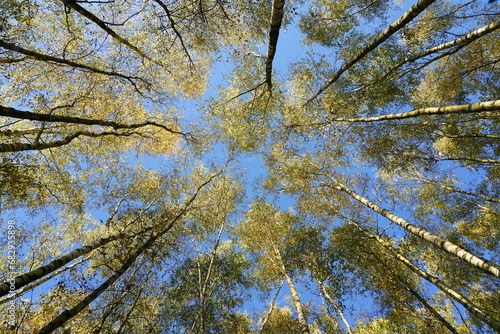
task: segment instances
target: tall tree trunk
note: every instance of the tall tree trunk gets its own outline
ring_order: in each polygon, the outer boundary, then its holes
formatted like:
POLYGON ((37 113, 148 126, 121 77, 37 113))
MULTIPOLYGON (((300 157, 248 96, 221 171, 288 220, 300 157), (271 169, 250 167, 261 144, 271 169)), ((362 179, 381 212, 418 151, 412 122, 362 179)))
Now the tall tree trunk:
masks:
POLYGON ((0 152, 14 152, 34 150, 41 150, 63 146, 68 144, 75 139, 81 136, 92 137, 99 137, 111 135, 111 136, 124 137, 133 135, 136 132, 130 132, 124 133, 112 131, 102 132, 97 133, 85 131, 78 131, 74 133, 63 138, 63 139, 50 142, 42 143, 38 142, 32 143, 10 143, 0 144, 0 152))
MULTIPOLYGON (((102 238, 92 244, 76 249, 46 265, 37 268, 29 272, 16 277, 14 285, 16 290, 45 276, 53 272, 73 260, 113 241, 124 238, 125 234, 120 234, 112 236, 106 238, 102 238)), ((4 296, 11 291, 11 285, 10 281, 0 284, 0 296, 4 296)))
POLYGON ((141 294, 145 287, 142 287, 137 293, 132 304, 129 309, 124 319, 121 319, 121 324, 117 331, 116 330, 116 334, 121 334, 129 321, 130 317, 135 309, 138 302, 139 302, 141 295, 141 294))
POLYGON ((79 303, 71 309, 63 312, 40 330, 38 334, 47 334, 51 333, 72 318, 78 314, 105 291, 126 272, 141 254, 154 244, 153 243, 169 230, 164 230, 166 231, 157 234, 149 238, 142 246, 135 250, 132 254, 116 272, 97 288, 93 292, 88 295, 79 303))
POLYGON ((400 67, 404 64, 408 62, 412 62, 429 55, 455 46, 462 47, 467 45, 481 37, 486 35, 500 28, 500 21, 496 21, 488 25, 470 32, 463 36, 454 40, 437 46, 421 52, 415 55, 408 57, 401 62, 396 65, 394 69, 391 68, 391 72, 392 71, 400 67))
POLYGON ((454 290, 436 277, 426 272, 415 265, 408 259, 402 255, 382 238, 377 235, 372 234, 366 231, 353 221, 345 218, 344 220, 358 228, 359 230, 370 238, 378 242, 395 257, 404 264, 412 271, 422 278, 433 284, 450 297, 458 302, 472 314, 490 326, 497 331, 500 332, 500 322, 476 305, 466 297, 454 290))
POLYGON ((111 121, 87 118, 67 116, 48 114, 35 113, 31 112, 18 110, 14 108, 2 106, 0 104, 0 116, 4 116, 14 118, 26 120, 31 120, 43 122, 51 122, 75 124, 96 125, 110 127, 116 130, 119 129, 135 129, 147 126, 149 125, 161 128, 171 133, 176 134, 184 135, 184 133, 173 130, 161 124, 151 121, 141 122, 143 123, 128 124, 111 121))
POLYGON ((499 203, 500 203, 500 199, 496 198, 489 197, 482 194, 477 193, 461 189, 455 186, 451 185, 447 185, 437 181, 429 178, 425 178, 421 175, 418 175, 420 176, 415 178, 416 181, 428 184, 432 184, 444 189, 450 192, 463 194, 475 197, 480 198, 488 202, 499 203))
POLYGON ((488 159, 483 159, 468 157, 454 157, 442 158, 438 158, 432 157, 431 160, 438 161, 465 161, 478 163, 483 164, 500 164, 500 160, 488 159))
POLYGON ((483 36, 484 36, 500 28, 500 21, 496 21, 488 25, 470 32, 465 35, 454 40, 437 46, 421 52, 409 57, 405 58, 404 60, 388 69, 384 75, 380 78, 357 89, 355 91, 361 90, 378 82, 382 80, 386 80, 389 76, 392 73, 404 65, 440 51, 455 47, 455 50, 451 50, 454 52, 447 52, 442 55, 446 55, 457 52, 457 51, 483 36))
POLYGON ((301 329, 302 333, 307 334, 311 334, 306 316, 305 315, 302 304, 300 300, 300 296, 293 281, 289 275, 285 272, 284 271, 284 276, 286 280, 290 290, 292 297, 292 303, 297 313, 298 320, 301 327, 301 329))
POLYGON ((78 4, 76 0, 60 0, 64 5, 70 7, 96 24, 110 35, 116 40, 120 43, 124 45, 138 54, 139 56, 152 62, 158 64, 157 62, 143 52, 136 46, 131 44, 129 41, 122 37, 109 27, 106 23, 90 12, 78 4))
POLYGON ((123 298, 124 299, 130 292, 129 290, 125 290, 127 291, 122 292, 120 296, 117 298, 115 300, 111 305, 106 305, 107 309, 104 309, 99 324, 95 326, 91 333, 94 334, 100 334, 107 320, 115 310, 117 308, 122 305, 123 298))
POLYGON ((458 334, 458 333, 454 327, 436 311, 434 307, 428 303, 427 302, 419 293, 410 287, 405 284, 403 280, 401 280, 411 294, 434 316, 442 325, 448 329, 451 333, 458 334))
POLYGON ((443 185, 443 188, 452 192, 460 193, 480 198, 486 201, 497 203, 500 203, 500 199, 488 197, 481 194, 476 193, 467 191, 465 190, 454 187, 447 186, 443 185))
POLYGON ((334 186, 328 185, 349 195, 372 210, 388 219, 392 222, 402 227, 414 235, 427 241, 434 244, 445 251, 462 259, 468 263, 480 269, 497 277, 500 277, 500 266, 497 264, 479 257, 469 252, 455 244, 444 239, 410 223, 402 218, 395 215, 383 208, 365 198, 329 176, 328 177, 334 182, 334 186))
POLYGON ((96 73, 103 74, 109 76, 113 76, 122 78, 132 82, 133 83, 132 79, 143 81, 145 80, 137 77, 129 76, 112 71, 107 71, 91 66, 83 64, 78 63, 73 61, 44 54, 35 51, 29 50, 9 42, 0 39, 0 47, 13 51, 20 53, 33 58, 40 61, 56 63, 90 71, 96 73))
POLYGON ((436 107, 422 108, 407 112, 395 114, 390 114, 372 117, 356 118, 339 118, 331 119, 325 122, 324 125, 334 122, 372 122, 393 120, 423 116, 438 115, 456 114, 475 113, 479 113, 491 111, 500 111, 500 100, 492 101, 482 102, 471 104, 440 107, 436 107))
POLYGON ((321 292, 324 297, 335 309, 338 313, 347 330, 349 334, 353 333, 348 321, 347 320, 341 308, 340 307, 333 299, 329 294, 325 287, 323 282, 318 279, 317 278, 317 282, 320 288, 321 292))
MULTIPOLYGON (((138 257, 148 249, 159 239, 169 231, 174 226, 176 222, 184 216, 190 206, 196 198, 203 187, 204 187, 216 177, 220 175, 223 171, 221 171, 211 176, 210 178, 197 188, 195 193, 191 197, 185 204, 183 208, 170 222, 166 221, 167 226, 156 234, 152 236, 141 246, 135 250, 132 254, 116 272, 97 288, 93 292, 88 295, 79 303, 70 310, 66 310, 56 317, 40 330, 38 334, 47 334, 51 333, 72 318, 78 314, 105 291, 129 269, 134 264, 138 257)), ((160 224, 161 227, 164 224, 160 224)))
POLYGON ((199 333, 203 334, 205 331, 205 312, 207 292, 207 288, 212 274, 213 268, 214 263, 216 258, 218 248, 220 244, 220 240, 222 235, 225 224, 225 221, 223 221, 220 227, 217 237, 216 242, 212 251, 209 264, 205 278, 204 280, 202 276, 201 268, 199 260, 197 264, 199 269, 199 287, 200 309, 199 313, 200 321, 200 328, 199 333))
MULTIPOLYGON (((458 334, 453 326, 445 319, 415 290, 408 283, 406 278, 399 274, 400 270, 390 266, 380 255, 382 254, 372 253, 373 256, 380 264, 388 269, 392 269, 390 275, 396 278, 401 285, 423 305, 431 315, 450 331, 455 334, 458 334)), ((374 239, 382 244, 383 247, 387 249, 392 256, 398 252, 387 242, 381 238, 376 235, 371 234, 362 228, 355 222, 344 217, 342 218, 346 221, 351 224, 355 226, 363 233, 370 238, 374 239)))
POLYGON ((61 268, 42 278, 35 281, 34 283, 26 285, 12 294, 10 294, 6 297, 0 300, 0 305, 5 303, 11 300, 19 297, 28 291, 36 287, 66 271, 88 260, 91 256, 88 256, 68 266, 61 268))
POLYGON ((268 49, 266 60, 266 79, 265 81, 270 91, 272 88, 272 66, 274 57, 276 52, 277 44, 278 39, 283 17, 284 0, 274 0, 272 7, 270 27, 268 49))
POLYGON ((287 270, 282 258, 280 251, 274 246, 274 252, 279 262, 280 268, 289 287, 292 297, 292 303, 297 313, 298 320, 301 327, 301 332, 304 334, 311 334, 308 323, 307 318, 304 312, 302 303, 300 299, 300 295, 297 290, 295 285, 291 277, 287 274, 287 270))
POLYGON ((436 0, 420 0, 415 4, 397 20, 390 25, 385 31, 380 34, 371 42, 363 47, 359 52, 346 62, 320 90, 306 102, 306 105, 314 100, 335 82, 339 79, 342 74, 376 48, 399 30, 410 22, 436 0))
POLYGON ((284 283, 284 279, 283 282, 282 280, 278 289, 270 303, 269 311, 267 313, 260 327, 258 334, 262 334, 263 331, 265 326, 269 320, 270 317, 274 309, 275 301, 277 298, 279 294, 284 283))

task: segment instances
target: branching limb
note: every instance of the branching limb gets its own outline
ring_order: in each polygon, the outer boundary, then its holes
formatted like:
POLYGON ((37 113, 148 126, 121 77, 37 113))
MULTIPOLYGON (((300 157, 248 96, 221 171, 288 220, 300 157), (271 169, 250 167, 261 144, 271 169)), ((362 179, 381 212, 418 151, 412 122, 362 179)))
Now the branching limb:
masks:
MULTIPOLYGON (((454 40, 429 49, 416 54, 410 57, 408 57, 399 63, 393 66, 380 78, 375 81, 365 84, 354 91, 356 92, 366 88, 386 79, 391 74, 407 63, 414 62, 427 56, 450 48, 454 48, 434 58, 429 62, 424 63, 427 66, 438 59, 455 53, 464 47, 478 39, 500 28, 500 21, 496 21, 479 29, 472 31, 465 35, 454 40)), ((408 71, 404 73, 405 75, 408 71)))
POLYGON ((110 135, 119 137, 126 136, 131 136, 137 133, 133 132, 126 132, 124 133, 112 131, 95 133, 86 131, 78 131, 60 140, 44 143, 10 143, 0 144, 0 152, 14 152, 36 150, 41 150, 63 146, 68 144, 75 139, 81 136, 92 137, 101 137, 110 135))
POLYGON ((315 95, 308 99, 304 106, 308 105, 339 79, 342 74, 384 42, 395 33, 405 26, 436 0, 420 0, 415 4, 397 20, 390 25, 385 31, 380 34, 353 57, 346 62, 334 75, 315 95))
POLYGON ((191 65, 194 66, 194 63, 185 44, 181 34, 180 33, 177 28, 170 11, 166 5, 165 4, 165 3, 160 0, 153 0, 157 3, 162 7, 166 14, 168 18, 172 29, 176 35, 178 37, 183 49, 185 52, 188 58, 191 65))
POLYGON ((84 69, 96 73, 103 74, 109 76, 119 77, 127 80, 136 86, 134 80, 139 80, 149 85, 144 79, 138 77, 128 76, 117 72, 104 70, 91 66, 79 63, 69 60, 48 55, 39 52, 33 51, 5 41, 0 39, 0 47, 26 55, 40 61, 57 63, 73 67, 74 68, 84 69))
POLYGON ((81 302, 69 310, 66 310, 56 317, 40 330, 38 334, 47 334, 51 333, 78 314, 110 287, 132 266, 140 255, 141 255, 172 228, 176 222, 182 218, 203 188, 211 182, 216 177, 223 173, 223 171, 221 171, 209 177, 207 181, 200 185, 192 196, 185 204, 182 209, 173 219, 165 221, 166 227, 152 236, 132 253, 118 270, 90 294, 85 297, 81 302))
POLYGON ((119 35, 113 30, 107 26, 105 22, 100 19, 81 6, 74 0, 60 0, 67 6, 73 9, 93 22, 119 42, 135 52, 143 58, 148 60, 154 63, 158 63, 143 52, 137 47, 133 45, 127 40, 119 35))
POLYGON ((111 121, 77 117, 57 115, 36 113, 18 110, 17 109, 0 105, 0 116, 4 116, 13 118, 46 122, 54 122, 75 124, 96 125, 110 127, 116 130, 121 129, 129 129, 129 130, 141 128, 147 126, 153 126, 161 128, 166 131, 177 135, 187 136, 188 134, 174 130, 162 124, 151 121, 141 122, 143 123, 128 124, 111 121))

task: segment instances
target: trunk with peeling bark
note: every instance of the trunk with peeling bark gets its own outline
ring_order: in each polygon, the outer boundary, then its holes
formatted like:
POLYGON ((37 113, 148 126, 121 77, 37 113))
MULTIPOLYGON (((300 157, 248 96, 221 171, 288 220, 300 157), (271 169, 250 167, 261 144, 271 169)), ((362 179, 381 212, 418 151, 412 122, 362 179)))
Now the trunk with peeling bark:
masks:
MULTIPOLYGON (((125 237, 123 233, 118 235, 102 238, 92 244, 76 249, 61 257, 47 264, 29 272, 14 278, 16 290, 38 280, 60 268, 77 258, 103 246, 113 241, 121 239, 125 237)), ((9 293, 11 285, 9 281, 0 285, 0 296, 4 296, 9 293)))
POLYGON ((142 253, 152 246, 155 241, 163 235, 166 231, 163 233, 159 233, 152 237, 147 241, 132 254, 118 270, 96 289, 75 306, 69 310, 64 311, 41 329, 38 334, 48 334, 52 332, 63 325, 68 321, 78 314, 97 298, 118 280, 133 264, 142 253))
POLYGON ((90 259, 91 255, 84 258, 65 267, 52 272, 51 274, 46 275, 41 278, 30 284, 24 285, 23 288, 19 289, 14 293, 11 293, 6 297, 0 300, 0 304, 3 304, 9 301, 19 297, 31 290, 39 286, 45 282, 67 271, 90 259))
POLYGON ((182 209, 173 219, 162 222, 159 226, 167 225, 166 227, 150 237, 129 256, 118 270, 90 294, 85 297, 81 302, 69 310, 64 311, 41 329, 38 334, 47 334, 51 333, 58 328, 62 326, 68 321, 77 315, 96 299, 110 287, 136 262, 137 258, 154 245, 156 241, 163 237, 167 233, 171 230, 174 225, 185 215, 191 205, 198 195, 201 189, 222 173, 222 171, 212 176, 197 188, 196 192, 187 200, 182 209))
POLYGON ((449 286, 437 277, 426 272, 415 265, 408 259, 402 255, 389 244, 377 235, 372 234, 364 230, 355 222, 348 219, 344 219, 349 223, 355 226, 363 233, 370 238, 378 242, 394 256, 413 272, 422 278, 433 284, 451 298, 459 303, 473 315, 500 333, 500 321, 496 320, 492 315, 477 306, 469 299, 449 286))
POLYGON ((292 278, 288 275, 286 266, 285 265, 280 251, 275 246, 273 249, 276 256, 277 261, 279 261, 280 268, 285 279, 289 287, 291 295, 292 304, 296 311, 299 324, 301 328, 301 332, 304 334, 311 334, 307 318, 304 312, 303 304, 300 299, 300 295, 297 290, 292 278))
POLYGON ((320 288, 321 292, 324 297, 335 309, 338 313, 348 332, 348 333, 352 334, 352 330, 340 306, 335 302, 326 289, 323 282, 317 279, 316 280, 320 288))
POLYGON ((297 313, 298 320, 301 327, 302 333, 307 334, 311 334, 308 323, 307 318, 304 312, 302 303, 300 299, 300 296, 292 279, 285 271, 284 273, 285 280, 286 280, 290 290, 292 298, 292 303, 297 313))
POLYGON ((404 113, 394 114, 390 114, 372 117, 358 118, 335 118, 328 121, 327 123, 336 122, 373 122, 393 120, 424 116, 441 115, 456 114, 477 113, 496 111, 500 111, 500 99, 495 101, 490 101, 471 104, 451 106, 441 107, 434 107, 418 109, 404 113))
POLYGON ((374 211, 390 220, 392 222, 402 227, 414 235, 427 241, 437 246, 443 250, 461 259, 483 271, 491 274, 497 277, 500 277, 500 266, 492 261, 486 260, 469 252, 455 244, 410 223, 404 219, 393 214, 387 210, 370 201, 339 182, 331 178, 334 183, 333 188, 345 193, 374 211))
POLYGON ((346 71, 385 41, 398 31, 404 27, 435 1, 436 0, 419 0, 406 12, 397 20, 391 24, 388 28, 368 44, 363 47, 360 51, 344 63, 344 64, 339 70, 335 72, 333 76, 317 93, 307 100, 306 105, 310 103, 314 100, 339 79, 342 75, 346 71))

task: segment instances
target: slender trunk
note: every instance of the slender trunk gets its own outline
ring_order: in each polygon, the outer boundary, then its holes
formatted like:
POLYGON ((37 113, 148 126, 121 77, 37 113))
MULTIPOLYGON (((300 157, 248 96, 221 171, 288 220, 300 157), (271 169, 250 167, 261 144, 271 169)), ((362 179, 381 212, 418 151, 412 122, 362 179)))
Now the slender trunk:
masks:
POLYGON ((421 52, 413 56, 407 58, 397 65, 396 64, 396 68, 402 67, 401 66, 406 63, 411 62, 437 52, 456 46, 464 47, 477 39, 494 31, 500 28, 500 21, 496 21, 487 25, 483 27, 470 32, 463 36, 458 38, 453 41, 442 44, 421 52))
POLYGON ((200 298, 200 333, 205 333, 205 309, 207 290, 212 273, 218 249, 225 224, 225 216, 218 233, 216 242, 212 251, 210 259, 209 267, 208 267, 205 279, 201 283, 202 279, 201 270, 199 263, 198 262, 199 270, 199 280, 200 288, 199 286, 200 294, 199 292, 200 298))
POLYGON ((403 280, 401 280, 411 294, 434 316, 442 325, 448 329, 451 333, 458 334, 458 333, 454 327, 436 311, 434 307, 428 303, 427 302, 419 293, 407 285, 405 284, 403 280))
MULTIPOLYGON (((203 288, 202 279, 203 281, 202 272, 200 261, 197 261, 196 266, 197 264, 198 276, 198 294, 200 301, 200 308, 198 314, 200 325, 198 332, 199 333, 204 333, 205 331, 205 301, 203 292, 202 290, 203 288)), ((193 321, 192 328, 191 326, 191 330, 194 334, 195 325, 196 327, 196 321, 193 321)))
POLYGON ((500 110, 500 100, 494 100, 496 101, 481 102, 472 104, 448 106, 444 107, 438 107, 422 108, 407 112, 395 114, 390 114, 372 117, 358 118, 337 118, 331 119, 325 122, 324 125, 334 122, 372 122, 392 120, 424 116, 437 115, 457 114, 474 113, 479 113, 491 111, 496 111, 500 110))
POLYGON ((300 300, 300 296, 296 289, 295 285, 293 281, 289 275, 285 272, 284 271, 284 275, 290 290, 292 297, 292 303, 294 307, 296 310, 299 323, 300 324, 302 333, 307 334, 311 334, 306 316, 305 315, 302 304, 300 300))
POLYGON ((148 56, 137 47, 129 42, 129 41, 122 37, 113 30, 107 26, 107 24, 97 17, 78 4, 76 0, 61 0, 65 5, 73 9, 93 22, 119 42, 135 52, 141 57, 150 61, 154 63, 158 63, 148 56))
MULTIPOLYGON (((413 62, 420 59, 437 52, 454 47, 457 47, 451 53, 455 53, 460 49, 464 47, 483 36, 484 36, 500 28, 500 21, 496 21, 488 25, 476 30, 472 31, 461 37, 454 40, 437 46, 421 52, 414 55, 406 58, 402 61, 389 69, 382 77, 355 90, 357 91, 361 90, 378 82, 382 80, 386 80, 389 75, 400 68, 402 66, 408 63, 413 62)), ((446 53, 443 55, 449 55, 450 53, 446 53)))
POLYGON ((341 75, 359 61, 385 41, 395 33, 410 22, 436 0, 420 0, 415 4, 397 20, 390 25, 385 31, 380 34, 371 42, 363 47, 363 49, 345 63, 323 87, 312 97, 304 104, 306 105, 314 100, 335 82, 339 79, 341 75))
POLYGON ((265 81, 267 85, 270 91, 272 87, 272 65, 273 61, 276 51, 278 39, 283 17, 284 0, 274 0, 272 7, 270 27, 268 50, 266 61, 266 79, 265 81))
POLYGON ((415 55, 406 58, 390 70, 390 73, 406 63, 415 61, 419 59, 434 53, 456 46, 463 47, 467 45, 481 37, 486 35, 500 28, 500 21, 496 21, 488 25, 476 30, 472 31, 461 37, 454 40, 437 46, 421 52, 415 55))
POLYGON ((411 270, 415 273, 429 282, 432 283, 442 291, 452 298, 458 302, 472 314, 490 326, 497 331, 500 332, 500 322, 495 319, 490 315, 480 308, 467 298, 454 290, 445 283, 440 280, 436 277, 424 271, 416 266, 409 260, 393 250, 394 255, 402 262, 411 270))
POLYGON ((307 318, 303 310, 302 303, 300 299, 300 294, 299 294, 291 277, 287 274, 287 270, 282 258, 281 253, 275 245, 272 250, 273 250, 275 256, 278 262, 273 262, 281 271, 289 287, 292 297, 292 304, 296 311, 298 319, 299 324, 301 328, 301 332, 304 334, 311 334, 308 323, 307 318))
MULTIPOLYGON (((403 285, 405 289, 409 291, 431 314, 444 326, 454 334, 458 334, 455 328, 434 309, 422 296, 407 283, 405 278, 398 274, 394 273, 394 269, 391 275, 397 278, 399 282, 403 285)), ((348 223, 353 224, 366 235, 371 238, 376 238, 377 236, 370 234, 364 230, 356 223, 344 218, 344 220, 350 222, 348 223)), ((374 253, 373 255, 381 265, 388 266, 388 263, 382 259, 381 259, 379 255, 374 253)), ((389 249, 390 253, 394 255, 397 252, 389 245, 389 249)), ((385 248, 388 244, 380 238, 376 240, 382 242, 385 248)))
POLYGON ((484 159, 468 157, 459 157, 451 158, 453 157, 443 158, 434 158, 433 156, 432 160, 439 161, 466 161, 484 164, 500 164, 500 160, 488 159, 484 159))
POLYGON ((43 277, 43 278, 39 279, 31 284, 26 285, 22 288, 4 298, 0 300, 0 305, 5 303, 11 300, 19 297, 28 291, 36 287, 66 271, 88 260, 91 256, 88 256, 70 265, 55 271, 50 274, 43 277))
POLYGON ((127 271, 141 254, 154 244, 166 231, 157 234, 149 238, 142 246, 135 250, 132 254, 118 270, 102 284, 75 306, 69 310, 66 310, 56 317, 40 330, 38 334, 47 334, 51 333, 72 318, 78 314, 112 285, 127 271))
POLYGON ((453 135, 442 132, 442 134, 440 134, 444 137, 451 138, 467 138, 492 139, 500 139, 500 136, 496 135, 483 134, 479 134, 473 135, 475 134, 467 135, 453 135))
POLYGON ((443 188, 452 192, 460 193, 476 197, 483 199, 487 201, 496 203, 500 203, 500 199, 488 197, 481 194, 476 193, 467 191, 465 190, 454 187, 447 186, 443 186, 443 188))
POLYGON ((97 325, 95 329, 92 330, 92 334, 98 334, 102 331, 107 319, 109 318, 115 309, 117 307, 122 304, 123 299, 131 292, 127 290, 122 293, 112 305, 108 305, 106 309, 103 312, 99 325, 97 325))
POLYGON ((176 134, 184 135, 184 133, 173 130, 161 124, 151 121, 141 122, 143 123, 128 124, 111 121, 87 118, 67 116, 48 114, 35 113, 31 112, 18 110, 13 108, 0 105, 0 116, 4 116, 14 118, 26 120, 31 120, 43 122, 47 122, 68 123, 73 124, 96 125, 110 127, 116 130, 119 129, 135 129, 147 126, 149 125, 161 128, 171 133, 176 134))
POLYGON ((284 281, 282 281, 276 293, 271 301, 269 310, 260 327, 258 334, 262 334, 263 331, 265 326, 267 323, 274 309, 275 301, 277 298, 279 294, 284 283, 284 281))
POLYGON ((335 309, 338 313, 346 328, 349 334, 353 333, 351 328, 341 308, 340 307, 333 299, 328 293, 325 286, 323 282, 318 279, 317 278, 317 282, 320 287, 322 294, 326 300, 330 301, 329 302, 335 309))
POLYGON ((421 175, 420 175, 414 179, 418 182, 419 182, 436 185, 450 192, 458 193, 480 198, 488 202, 499 203, 500 203, 500 199, 496 198, 489 197, 482 194, 477 193, 461 189, 457 187, 444 184, 441 182, 436 181, 428 178, 425 178, 421 175))
POLYGON ((221 171, 216 174, 212 175, 208 180, 198 187, 196 191, 186 203, 183 208, 170 222, 165 221, 166 227, 156 234, 152 236, 141 246, 134 251, 131 256, 129 256, 125 262, 116 272, 97 288, 93 292, 88 295, 79 303, 70 310, 66 310, 47 324, 47 325, 40 330, 38 334, 47 334, 51 333, 72 318, 78 314, 105 291, 129 269, 135 262, 138 257, 148 249, 159 239, 164 235, 174 226, 176 222, 184 216, 190 206, 196 198, 203 187, 210 183, 214 178, 220 175, 223 172, 221 171))
POLYGON ((121 334, 123 331, 126 325, 129 320, 131 315, 140 299, 142 291, 145 289, 143 288, 138 291, 130 308, 125 317, 122 321, 120 326, 117 331, 116 334, 121 334))
MULTIPOLYGON (((112 236, 106 238, 102 238, 92 244, 76 249, 61 257, 47 264, 29 272, 16 277, 14 285, 16 290, 24 286, 42 278, 60 268, 71 261, 96 249, 111 242, 125 237, 125 234, 120 234, 112 236)), ((11 286, 10 280, 0 285, 0 296, 4 296, 10 292, 11 286)))
POLYGON ((330 178, 336 185, 332 187, 349 195, 372 210, 388 219, 392 222, 402 227, 416 236, 434 244, 447 252, 460 258, 483 271, 491 274, 497 277, 500 277, 500 266, 493 262, 483 259, 444 239, 410 223, 404 219, 393 214, 387 210, 373 203, 364 197, 357 194, 357 193, 330 177, 330 178))
POLYGON ((436 277, 426 272, 415 265, 412 262, 402 255, 384 240, 378 236, 370 233, 361 228, 357 223, 349 219, 344 219, 349 223, 357 227, 362 232, 369 237, 378 242, 394 256, 408 267, 412 271, 422 278, 433 284, 453 299, 458 302, 472 314, 496 330, 500 332, 500 322, 495 319, 477 306, 467 298, 454 290, 436 277))
POLYGON ((107 136, 110 135, 119 137, 124 136, 132 136, 135 132, 123 133, 112 131, 95 133, 86 131, 78 131, 74 133, 63 138, 63 139, 50 142, 42 143, 38 142, 32 143, 10 143, 0 144, 0 152, 14 152, 36 150, 41 150, 63 146, 68 144, 75 139, 81 136, 92 137, 96 138, 97 137, 107 136))
POLYGON ((136 77, 129 76, 115 72, 102 70, 98 68, 91 66, 79 63, 69 60, 47 55, 42 53, 30 50, 24 48, 0 39, 0 47, 13 51, 20 53, 33 58, 40 61, 56 63, 70 66, 76 68, 87 70, 96 73, 103 74, 109 76, 113 76, 122 78, 130 81, 134 79, 143 81, 143 79, 136 77))

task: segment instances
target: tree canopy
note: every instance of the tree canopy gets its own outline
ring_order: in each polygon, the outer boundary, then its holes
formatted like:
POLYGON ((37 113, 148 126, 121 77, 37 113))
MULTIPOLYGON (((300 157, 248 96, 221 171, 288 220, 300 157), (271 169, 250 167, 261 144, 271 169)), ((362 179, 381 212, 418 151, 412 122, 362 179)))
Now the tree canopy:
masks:
POLYGON ((0 202, 2 224, 0 264, 1 333, 249 333, 349 333, 500 333, 500 9, 493 0, 434 0, 402 1, 366 0, 180 1, 2 0, 0 4, 0 202))

